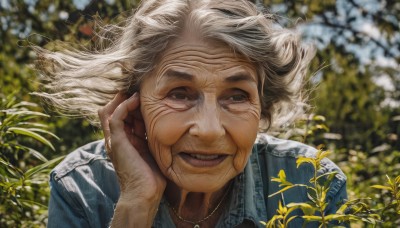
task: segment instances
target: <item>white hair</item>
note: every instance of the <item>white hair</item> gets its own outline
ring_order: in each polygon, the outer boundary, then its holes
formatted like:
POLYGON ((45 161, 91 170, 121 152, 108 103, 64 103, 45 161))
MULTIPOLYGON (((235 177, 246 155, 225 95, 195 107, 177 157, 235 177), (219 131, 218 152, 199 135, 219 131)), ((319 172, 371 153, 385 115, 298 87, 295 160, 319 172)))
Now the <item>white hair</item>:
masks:
POLYGON ((301 42, 299 33, 295 30, 283 28, 276 23, 274 15, 269 13, 263 8, 245 0, 143 0, 137 10, 121 25, 110 25, 103 28, 104 32, 97 39, 106 38, 108 45, 99 45, 98 50, 90 51, 77 50, 69 48, 54 53, 41 48, 37 48, 38 53, 37 68, 40 69, 45 91, 36 93, 51 103, 60 112, 66 115, 73 115, 88 118, 94 124, 98 123, 97 110, 109 102, 121 90, 129 95, 138 90, 142 79, 156 67, 158 58, 172 41, 180 37, 187 28, 195 28, 197 33, 205 39, 211 39, 223 42, 236 52, 244 56, 257 67, 259 82, 259 91, 262 107, 262 116, 268 127, 281 126, 293 120, 304 112, 306 96, 303 91, 305 77, 309 63, 315 54, 314 48, 301 42))

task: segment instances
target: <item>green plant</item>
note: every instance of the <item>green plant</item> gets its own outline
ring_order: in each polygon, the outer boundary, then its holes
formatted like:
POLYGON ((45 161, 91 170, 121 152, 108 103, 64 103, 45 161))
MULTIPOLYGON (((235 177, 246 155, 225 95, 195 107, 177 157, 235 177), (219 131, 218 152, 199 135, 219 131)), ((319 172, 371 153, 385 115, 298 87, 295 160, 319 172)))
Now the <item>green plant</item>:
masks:
POLYGON ((344 222, 348 222, 359 221, 372 224, 376 224, 380 218, 370 207, 366 199, 357 199, 346 202, 333 214, 326 214, 325 211, 328 205, 326 197, 330 187, 330 185, 336 174, 336 172, 330 172, 319 175, 318 171, 321 167, 321 160, 325 158, 330 154, 326 151, 319 150, 314 158, 299 157, 296 162, 298 167, 303 164, 308 163, 313 166, 314 174, 310 179, 308 184, 297 184, 287 181, 285 172, 282 170, 278 173, 278 177, 273 177, 271 181, 280 183, 279 186, 283 188, 267 197, 271 197, 277 194, 280 194, 294 187, 301 187, 306 188, 310 200, 306 202, 295 203, 291 203, 284 205, 280 202, 278 206, 277 214, 272 217, 268 222, 261 222, 268 227, 287 227, 292 220, 298 216, 292 214, 292 212, 296 210, 301 210, 303 214, 301 217, 303 218, 306 224, 310 222, 318 222, 321 227, 327 227, 334 222, 341 224, 344 222))
POLYGON ((49 193, 48 180, 48 174, 51 168, 60 161, 63 157, 58 157, 52 160, 48 160, 38 151, 35 148, 41 145, 47 146, 54 150, 53 144, 44 136, 49 136, 57 139, 59 138, 46 129, 47 125, 37 122, 42 118, 48 116, 38 111, 33 110, 38 107, 35 103, 25 102, 17 102, 16 98, 12 95, 6 97, 0 93, 0 189, 1 193, 0 200, 0 227, 29 226, 44 226, 47 212, 47 202, 49 193))
POLYGON ((387 223, 384 225, 391 226, 400 225, 400 175, 393 179, 392 179, 387 175, 386 174, 387 180, 387 185, 375 185, 371 186, 372 188, 379 189, 383 191, 382 195, 384 195, 388 194, 390 200, 387 202, 383 202, 384 207, 380 208, 382 220, 387 223))

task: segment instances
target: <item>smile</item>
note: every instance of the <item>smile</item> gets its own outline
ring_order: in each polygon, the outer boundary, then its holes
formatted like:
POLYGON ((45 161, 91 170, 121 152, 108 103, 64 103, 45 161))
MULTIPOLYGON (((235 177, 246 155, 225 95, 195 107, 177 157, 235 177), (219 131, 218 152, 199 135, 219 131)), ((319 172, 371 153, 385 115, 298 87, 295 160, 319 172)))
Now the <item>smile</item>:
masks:
POLYGON ((219 155, 211 155, 195 154, 191 154, 189 155, 197 159, 204 160, 213 160, 217 158, 218 158, 219 155))
POLYGON ((184 161, 192 166, 197 167, 211 167, 216 166, 226 159, 228 155, 223 155, 213 154, 209 155, 205 154, 187 153, 183 152, 178 155, 184 160, 184 161))

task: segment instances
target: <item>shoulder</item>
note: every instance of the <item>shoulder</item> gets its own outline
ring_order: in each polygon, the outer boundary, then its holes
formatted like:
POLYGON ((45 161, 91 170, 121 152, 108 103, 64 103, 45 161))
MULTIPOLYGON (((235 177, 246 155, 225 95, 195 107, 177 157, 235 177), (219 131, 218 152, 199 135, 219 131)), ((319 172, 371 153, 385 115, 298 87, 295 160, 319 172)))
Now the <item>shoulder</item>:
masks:
POLYGON ((105 151, 103 139, 98 141, 92 142, 77 149, 72 152, 59 164, 53 169, 50 175, 50 180, 51 192, 49 208, 49 222, 57 223, 59 219, 66 219, 65 224, 66 227, 81 227, 75 226, 74 221, 85 221, 92 227, 105 227, 109 222, 113 214, 113 208, 119 197, 119 185, 114 168, 105 151), (57 215, 56 212, 62 211, 63 215, 57 215))
POLYGON ((281 139, 263 133, 258 134, 255 143, 260 154, 261 153, 266 153, 273 156, 280 157, 290 157, 294 158, 301 157, 315 157, 317 150, 313 147, 307 145, 296 141, 281 139))
MULTIPOLYGON (((316 157, 317 153, 317 149, 308 145, 296 141, 281 139, 262 133, 263 134, 258 134, 255 145, 259 154, 265 153, 269 159, 274 159, 279 160, 279 158, 296 159, 300 157, 312 158, 316 157)), ((339 179, 345 180, 346 178, 340 168, 333 162, 329 158, 324 158, 321 162, 321 170, 318 171, 323 173, 330 172, 337 172, 339 175, 339 179)))
POLYGON ((60 179, 74 171, 76 168, 89 165, 95 161, 101 160, 107 163, 108 158, 105 149, 104 144, 104 140, 99 140, 87 144, 75 150, 66 156, 66 158, 55 167, 52 172, 52 177, 56 180, 60 179))
MULTIPOLYGON (((294 183, 309 183, 309 179, 314 175, 314 168, 309 164, 302 165, 297 168, 296 160, 300 157, 312 158, 316 156, 318 150, 315 148, 296 141, 281 139, 276 138, 263 133, 258 135, 255 145, 257 151, 258 157, 263 156, 265 160, 264 164, 259 164, 267 167, 265 169, 270 176, 277 176, 280 170, 284 170, 286 172, 288 180, 294 183)), ((319 176, 329 173, 336 173, 333 181, 331 182, 329 196, 333 197, 345 189, 346 183, 346 176, 338 166, 334 162, 327 158, 321 159, 321 168, 317 171, 319 176)))

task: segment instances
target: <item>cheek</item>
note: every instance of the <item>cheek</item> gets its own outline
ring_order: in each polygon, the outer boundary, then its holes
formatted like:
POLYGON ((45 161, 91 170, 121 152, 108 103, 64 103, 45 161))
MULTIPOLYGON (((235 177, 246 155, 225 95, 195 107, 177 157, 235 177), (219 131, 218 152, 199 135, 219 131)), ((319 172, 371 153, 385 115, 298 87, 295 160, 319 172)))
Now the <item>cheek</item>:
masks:
POLYGON ((170 146, 176 143, 179 139, 185 132, 188 126, 189 121, 187 113, 178 112, 175 110, 164 104, 164 102, 154 102, 152 103, 143 101, 141 104, 141 108, 143 117, 145 123, 147 136, 150 141, 155 141, 161 144, 170 146))
POLYGON ((259 108, 253 108, 244 114, 229 118, 231 123, 226 125, 227 130, 230 134, 238 149, 233 162, 234 167, 238 172, 242 171, 247 163, 249 157, 251 153, 257 134, 259 127, 260 115, 259 108))
POLYGON ((188 115, 186 115, 173 109, 161 100, 156 99, 142 98, 141 101, 141 108, 142 114, 146 128, 146 132, 148 139, 149 148, 154 158, 165 175, 167 170, 172 164, 172 153, 171 148, 181 137, 186 131, 187 127, 186 124, 190 121, 186 120, 188 115))

